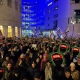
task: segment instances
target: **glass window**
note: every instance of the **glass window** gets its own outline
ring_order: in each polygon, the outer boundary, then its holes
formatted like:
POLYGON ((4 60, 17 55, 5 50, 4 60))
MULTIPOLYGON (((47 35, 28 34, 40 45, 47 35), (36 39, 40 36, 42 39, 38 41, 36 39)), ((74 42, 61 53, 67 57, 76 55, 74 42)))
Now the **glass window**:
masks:
POLYGON ((3 35, 3 26, 0 25, 0 30, 3 35))
POLYGON ((54 4, 55 3, 59 0, 54 0, 54 4))
POLYGON ((18 37, 18 27, 15 27, 15 36, 18 37))
POLYGON ((11 0, 7 0, 7 5, 11 7, 12 5, 11 6, 12 2, 11 0))
POLYGON ((50 10, 47 12, 50 13, 50 10))
POLYGON ((48 17, 48 21, 50 18, 51 17, 48 17))
POLYGON ((20 28, 20 37, 21 35, 21 26, 20 28))
POLYGON ((76 23, 80 23, 80 10, 74 10, 74 21, 76 21, 76 23))
POLYGON ((18 3, 19 2, 15 1, 15 9, 18 10, 18 3))
POLYGON ((79 3, 79 0, 75 0, 75 3, 79 3))
POLYGON ((69 16, 68 18, 68 25, 69 23, 69 16))
POLYGON ((8 37, 12 37, 12 26, 8 26, 8 37))
POLYGON ((55 13, 54 18, 57 18, 58 16, 58 14, 56 14, 55 13))
POLYGON ((54 9, 54 11, 58 9, 58 7, 57 5, 54 9))
POLYGON ((55 20, 53 23, 53 29, 55 29, 57 27, 58 21, 59 20, 55 20))
POLYGON ((0 4, 2 4, 2 0, 0 0, 0 4))
POLYGON ((49 27, 49 24, 48 25, 49 27))

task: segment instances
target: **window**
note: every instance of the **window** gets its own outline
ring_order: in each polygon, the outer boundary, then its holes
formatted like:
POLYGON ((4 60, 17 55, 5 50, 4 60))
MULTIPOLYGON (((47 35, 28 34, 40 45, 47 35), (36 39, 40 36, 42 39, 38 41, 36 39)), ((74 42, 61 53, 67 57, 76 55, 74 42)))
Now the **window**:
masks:
POLYGON ((58 21, 59 20, 55 20, 53 23, 53 29, 55 29, 57 27, 58 21))
POLYGON ((76 23, 80 23, 80 10, 74 10, 74 21, 76 21, 76 23))
POLYGON ((49 24, 48 25, 49 27, 49 24))
POLYGON ((57 18, 58 16, 58 14, 54 15, 54 18, 57 18))
POLYGON ((0 25, 0 30, 3 36, 3 26, 0 25))
POLYGON ((51 17, 48 17, 48 21, 50 18, 51 17))
POLYGON ((50 10, 47 12, 50 13, 50 10))
POLYGON ((18 3, 19 2, 15 1, 15 9, 18 10, 18 3))
POLYGON ((2 0, 0 0, 0 6, 2 4, 2 0))
POLYGON ((54 0, 54 4, 55 3, 59 0, 54 0))
POLYGON ((69 16, 68 18, 68 25, 69 23, 69 16))
POLYGON ((12 37, 12 26, 8 26, 8 37, 12 37))
POLYGON ((12 5, 12 1, 11 0, 7 0, 7 5, 11 7, 12 5))
POLYGON ((18 27, 15 27, 15 36, 18 37, 18 27))
POLYGON ((20 6, 20 14, 22 12, 21 5, 20 6))
POLYGON ((75 3, 79 3, 79 0, 75 0, 75 3))
POLYGON ((58 9, 58 7, 57 5, 54 9, 54 11, 58 9))
POLYGON ((71 18, 71 24, 72 22, 72 16, 71 18))

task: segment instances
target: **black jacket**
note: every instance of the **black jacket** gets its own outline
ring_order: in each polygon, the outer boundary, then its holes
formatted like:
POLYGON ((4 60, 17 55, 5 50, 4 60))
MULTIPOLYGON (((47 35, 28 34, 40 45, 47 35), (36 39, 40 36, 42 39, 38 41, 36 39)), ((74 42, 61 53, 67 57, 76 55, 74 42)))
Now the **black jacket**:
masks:
POLYGON ((61 80, 73 80, 71 76, 68 78, 65 76, 63 76, 61 80))
POLYGON ((39 69, 37 67, 33 68, 31 67, 33 66, 30 66, 27 71, 29 79, 30 80, 34 80, 35 73, 39 72, 39 69))

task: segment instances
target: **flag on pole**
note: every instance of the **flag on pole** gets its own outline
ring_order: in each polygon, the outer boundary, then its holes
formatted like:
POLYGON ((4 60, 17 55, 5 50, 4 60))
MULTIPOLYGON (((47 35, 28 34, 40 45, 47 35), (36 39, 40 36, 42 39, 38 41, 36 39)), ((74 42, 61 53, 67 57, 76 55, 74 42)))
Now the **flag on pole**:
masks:
POLYGON ((58 27, 57 26, 57 31, 56 29, 57 35, 61 35, 63 33, 61 29, 58 27))
POLYGON ((51 35, 52 40, 54 36, 54 35, 52 30, 51 35))
POLYGON ((65 38, 67 35, 69 31, 69 27, 70 28, 69 26, 65 31, 62 37, 65 38))

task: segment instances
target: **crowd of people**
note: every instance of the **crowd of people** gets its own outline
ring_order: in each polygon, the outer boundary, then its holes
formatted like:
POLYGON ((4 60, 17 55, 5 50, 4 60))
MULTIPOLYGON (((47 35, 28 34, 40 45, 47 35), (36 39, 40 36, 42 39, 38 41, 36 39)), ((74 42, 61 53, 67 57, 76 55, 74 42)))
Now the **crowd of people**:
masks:
POLYGON ((72 50, 72 46, 77 47, 75 48, 79 48, 80 46, 80 37, 76 38, 68 37, 70 38, 60 39, 62 38, 58 39, 54 39, 53 37, 53 39, 49 37, 40 37, 36 38, 17 38, 19 39, 11 38, 7 38, 0 41, 0 69, 4 68, 4 70, 2 74, 0 70, 0 80, 80 80, 80 55, 79 57, 80 49, 77 53, 77 51, 73 52, 73 54, 71 54, 72 50), (63 59, 61 63, 60 60, 55 61, 55 65, 51 64, 54 62, 51 59, 50 53, 58 52, 59 54, 60 43, 66 43, 70 45, 69 49, 67 49, 67 51, 66 50, 64 51, 64 48, 62 48, 61 52, 66 54, 65 55, 63 54, 64 58, 63 58, 65 61, 65 66, 62 66, 63 62, 63 59), (36 46, 34 47, 31 45, 36 44, 36 46), (67 52, 66 53, 65 52, 65 51, 67 52), (55 43, 52 43, 53 42, 55 43))

